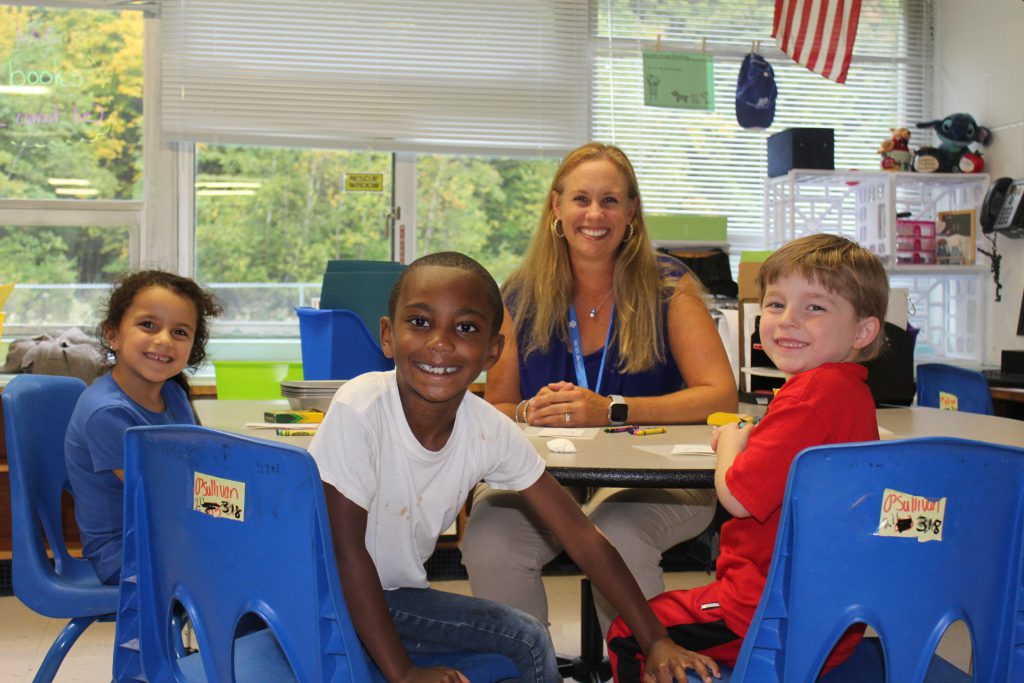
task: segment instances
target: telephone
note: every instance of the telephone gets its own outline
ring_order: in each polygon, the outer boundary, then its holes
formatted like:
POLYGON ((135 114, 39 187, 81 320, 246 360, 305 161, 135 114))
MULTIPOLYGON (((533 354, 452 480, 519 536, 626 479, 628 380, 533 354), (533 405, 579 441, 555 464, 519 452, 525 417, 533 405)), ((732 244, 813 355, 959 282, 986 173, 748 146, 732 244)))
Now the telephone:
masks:
POLYGON ((981 225, 984 233, 999 232, 1011 237, 1024 237, 1024 180, 1016 180, 1006 177, 995 179, 989 188, 981 209, 980 218, 981 225))

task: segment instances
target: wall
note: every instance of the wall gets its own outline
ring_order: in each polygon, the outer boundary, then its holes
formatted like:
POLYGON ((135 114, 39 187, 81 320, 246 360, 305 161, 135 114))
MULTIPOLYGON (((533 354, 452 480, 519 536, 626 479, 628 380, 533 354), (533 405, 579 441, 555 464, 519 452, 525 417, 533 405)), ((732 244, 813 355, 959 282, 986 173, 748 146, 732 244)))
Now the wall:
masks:
MULTIPOLYGON (((993 145, 985 151, 986 171, 994 178, 1002 176, 1024 178, 1024 58, 1020 51, 1020 37, 1024 32, 1024 0, 936 0, 936 34, 935 117, 957 112, 968 112, 982 125, 993 130, 993 145)), ((994 303, 991 298, 987 317, 989 333, 985 353, 985 361, 998 364, 1001 349, 1024 349, 1024 337, 1015 335, 1021 309, 1024 286, 1024 240, 1000 237, 997 246, 1002 258, 1002 302, 994 303)), ((979 244, 989 249, 988 239, 979 236, 979 244)), ((979 263, 988 263, 988 257, 978 254, 979 263)))

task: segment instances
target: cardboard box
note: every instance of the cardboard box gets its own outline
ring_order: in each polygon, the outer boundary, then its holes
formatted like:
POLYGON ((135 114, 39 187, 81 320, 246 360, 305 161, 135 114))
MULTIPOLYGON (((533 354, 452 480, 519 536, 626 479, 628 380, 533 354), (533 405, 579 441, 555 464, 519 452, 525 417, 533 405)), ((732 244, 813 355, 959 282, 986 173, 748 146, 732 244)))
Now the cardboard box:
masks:
POLYGON ((756 279, 762 264, 760 261, 754 262, 745 262, 741 261, 739 265, 738 278, 738 297, 741 299, 760 299, 760 291, 756 279))

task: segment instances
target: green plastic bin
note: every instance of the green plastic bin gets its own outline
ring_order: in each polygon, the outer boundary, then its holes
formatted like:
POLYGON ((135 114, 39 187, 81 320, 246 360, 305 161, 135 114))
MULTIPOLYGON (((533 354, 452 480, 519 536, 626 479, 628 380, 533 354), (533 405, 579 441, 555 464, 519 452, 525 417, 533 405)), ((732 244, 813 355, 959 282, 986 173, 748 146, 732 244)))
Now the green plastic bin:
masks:
POLYGON ((218 399, 257 399, 261 400, 282 398, 280 387, 281 382, 287 380, 303 380, 302 362, 276 361, 242 361, 214 360, 214 366, 218 399))

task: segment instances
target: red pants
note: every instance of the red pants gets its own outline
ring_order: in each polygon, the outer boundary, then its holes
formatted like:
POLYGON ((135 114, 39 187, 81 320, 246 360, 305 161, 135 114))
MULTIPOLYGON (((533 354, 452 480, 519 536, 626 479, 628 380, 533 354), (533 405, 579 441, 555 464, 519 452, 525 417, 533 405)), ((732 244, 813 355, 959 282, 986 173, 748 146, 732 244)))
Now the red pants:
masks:
MULTIPOLYGON (((717 595, 718 583, 714 583, 687 591, 670 591, 657 596, 648 602, 661 623, 665 625, 672 640, 682 647, 711 657, 717 661, 732 666, 737 660, 742 643, 742 638, 730 630, 723 621, 718 606, 717 595)), ((609 658, 615 683, 630 683, 642 680, 643 674, 644 656, 630 630, 619 616, 609 628, 608 639, 609 658)))
MULTIPOLYGON (((725 626, 718 603, 718 582, 713 582, 705 586, 689 590, 668 591, 648 601, 657 618, 666 628, 672 641, 689 650, 709 656, 721 664, 735 666, 744 639, 725 626)), ((615 619, 608 633, 609 658, 615 683, 630 683, 642 681, 644 656, 630 630, 620 617, 615 619)), ((848 629, 833 649, 820 673, 826 674, 850 655, 859 643, 865 629, 864 624, 856 624, 848 629)))

